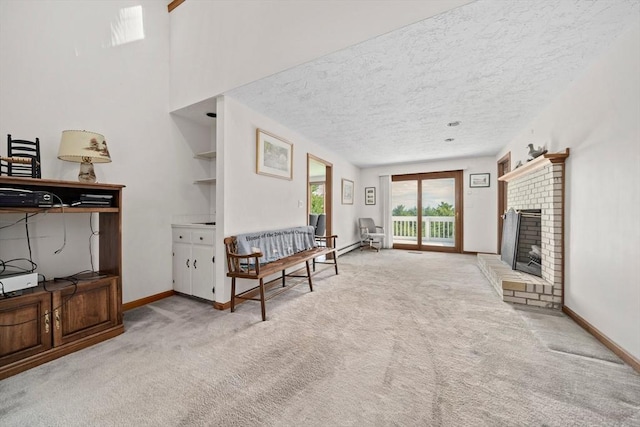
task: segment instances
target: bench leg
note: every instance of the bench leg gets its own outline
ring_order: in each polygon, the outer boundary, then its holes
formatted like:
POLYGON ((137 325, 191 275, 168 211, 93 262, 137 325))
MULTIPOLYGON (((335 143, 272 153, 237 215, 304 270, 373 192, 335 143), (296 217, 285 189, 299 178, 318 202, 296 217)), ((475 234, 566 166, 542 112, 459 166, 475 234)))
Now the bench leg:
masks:
POLYGON ((282 273, 282 287, 283 287, 287 286, 285 284, 285 270, 283 270, 282 273))
POLYGON ((338 258, 337 253, 334 253, 334 262, 335 272, 337 276, 338 274, 338 265, 337 260, 338 258))
POLYGON ((316 269, 316 258, 313 258, 312 264, 313 266, 313 270, 315 273, 316 269))
POLYGON ((305 261, 306 266, 307 274, 310 290, 311 291, 313 291, 312 280, 309 263, 308 259, 307 261, 305 261))
POLYGON ((231 292, 230 311, 233 312, 234 312, 235 308, 235 301, 236 279, 234 276, 232 279, 231 288, 231 292))
POLYGON ((265 301, 264 286, 264 282, 262 278, 260 278, 260 282, 259 286, 260 290, 261 306, 262 316, 262 320, 265 321, 266 319, 265 301))

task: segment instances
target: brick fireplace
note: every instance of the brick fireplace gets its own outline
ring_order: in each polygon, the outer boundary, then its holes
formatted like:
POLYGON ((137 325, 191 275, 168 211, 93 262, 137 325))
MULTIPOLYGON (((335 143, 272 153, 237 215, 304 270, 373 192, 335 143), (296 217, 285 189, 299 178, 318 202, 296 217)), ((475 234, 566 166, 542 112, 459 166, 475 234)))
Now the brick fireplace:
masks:
MULTIPOLYGON (((522 213, 526 221, 523 228, 524 234, 518 254, 526 253, 533 242, 539 243, 541 251, 541 277, 515 270, 501 260, 499 255, 485 254, 478 254, 478 264, 503 300, 508 302, 549 308, 560 309, 563 303, 564 267, 564 196, 565 160, 569 154, 568 148, 564 153, 545 154, 504 175, 498 179, 507 183, 507 209, 511 208, 522 213), (532 212, 540 213, 532 216, 532 212)), ((518 255, 519 261, 525 263, 526 259, 522 255, 518 255)))

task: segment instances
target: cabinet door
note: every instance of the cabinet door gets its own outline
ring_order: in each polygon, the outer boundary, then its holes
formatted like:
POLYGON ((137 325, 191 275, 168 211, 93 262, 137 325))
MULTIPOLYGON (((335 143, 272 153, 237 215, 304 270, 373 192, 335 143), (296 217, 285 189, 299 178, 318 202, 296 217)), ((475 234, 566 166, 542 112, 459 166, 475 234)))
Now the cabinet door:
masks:
POLYGON ((52 347, 51 332, 51 295, 47 292, 40 292, 32 294, 0 300, 0 367, 7 365, 14 362, 47 350, 52 347))
POLYGON ((178 292, 189 295, 192 293, 191 284, 191 272, 192 268, 191 249, 191 245, 182 243, 173 243, 173 289, 178 292))
POLYGON ((54 346, 62 345, 108 329, 117 325, 118 310, 117 278, 107 278, 100 280, 82 283, 81 281, 77 286, 70 285, 53 293, 53 332, 54 346))
POLYGON ((214 301, 214 257, 214 251, 213 246, 192 245, 192 258, 193 260, 191 280, 192 284, 192 295, 211 301, 214 301))

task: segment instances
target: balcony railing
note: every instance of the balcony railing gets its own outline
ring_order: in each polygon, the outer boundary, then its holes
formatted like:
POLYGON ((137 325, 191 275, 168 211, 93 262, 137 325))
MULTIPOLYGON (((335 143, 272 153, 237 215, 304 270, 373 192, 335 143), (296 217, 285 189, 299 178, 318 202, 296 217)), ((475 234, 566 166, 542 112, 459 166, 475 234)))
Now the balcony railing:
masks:
MULTIPOLYGON (((444 244, 446 245, 455 243, 455 217, 431 216, 422 216, 422 243, 444 244)), ((393 232, 394 242, 399 243, 416 243, 418 234, 418 220, 416 216, 392 216, 393 226, 393 232)))

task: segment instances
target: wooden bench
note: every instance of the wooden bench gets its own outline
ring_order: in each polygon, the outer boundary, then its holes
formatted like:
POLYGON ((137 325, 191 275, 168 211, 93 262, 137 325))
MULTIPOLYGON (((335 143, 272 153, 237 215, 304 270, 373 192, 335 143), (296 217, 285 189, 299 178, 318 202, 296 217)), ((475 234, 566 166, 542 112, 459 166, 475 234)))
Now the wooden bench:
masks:
POLYGON ((235 299, 261 301, 262 321, 266 320, 265 299, 265 284, 264 279, 275 274, 281 273, 283 289, 279 292, 269 295, 268 300, 287 289, 285 283, 285 277, 307 277, 310 291, 313 291, 312 277, 309 262, 312 261, 314 272, 316 263, 330 264, 334 266, 336 275, 338 272, 336 240, 336 235, 316 238, 325 245, 311 248, 283 257, 271 262, 260 264, 260 259, 263 255, 262 251, 248 254, 238 254, 238 245, 236 236, 226 237, 224 240, 228 271, 226 276, 232 278, 230 309, 233 313, 235 309, 235 299), (236 295, 236 279, 259 280, 259 285, 253 288, 236 295), (306 276, 291 274, 286 274, 286 270, 302 263, 306 265, 306 276), (260 298, 258 299, 246 295, 259 288, 260 298), (320 256, 326 256, 327 261, 315 261, 320 256), (333 262, 328 260, 333 253, 333 262))

